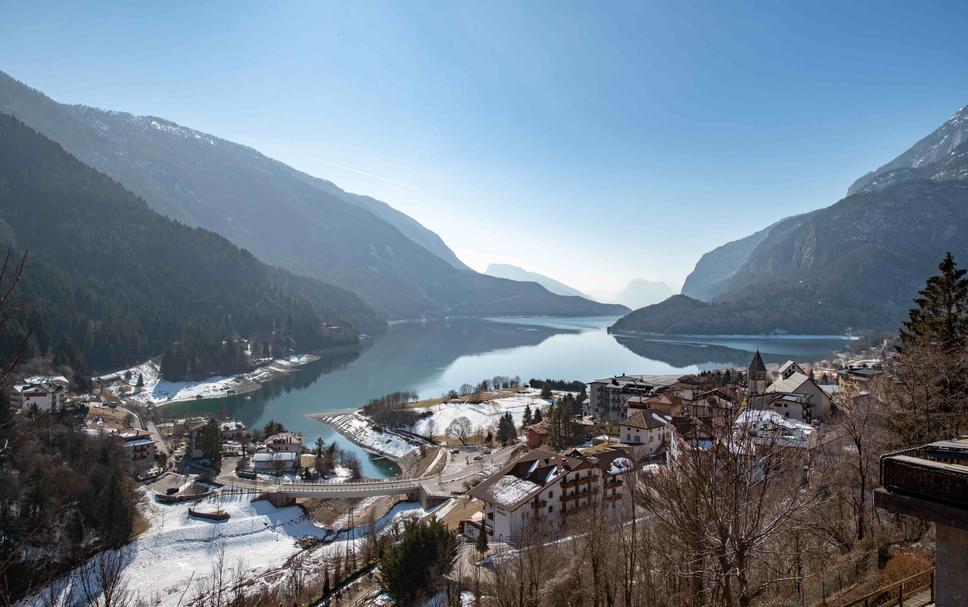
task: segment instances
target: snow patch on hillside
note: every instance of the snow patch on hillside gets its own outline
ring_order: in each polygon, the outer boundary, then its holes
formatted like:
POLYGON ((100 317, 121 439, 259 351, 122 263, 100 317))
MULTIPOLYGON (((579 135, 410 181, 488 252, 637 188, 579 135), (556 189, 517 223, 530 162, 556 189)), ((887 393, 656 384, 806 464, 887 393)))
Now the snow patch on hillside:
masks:
MULTIPOLYGON (((219 551, 224 551, 224 561, 227 568, 243 565, 247 578, 268 585, 266 573, 281 569, 289 558, 304 550, 297 545, 297 539, 308 537, 322 539, 328 535, 326 530, 310 521, 299 507, 276 508, 265 501, 251 501, 251 496, 235 496, 223 497, 219 506, 232 516, 228 521, 217 522, 193 517, 187 512, 191 504, 165 505, 150 502, 143 507, 151 528, 117 553, 124 559, 124 582, 143 599, 158 597, 149 604, 164 607, 180 604, 183 594, 191 596, 194 585, 211 574, 213 562, 219 551)), ((365 529, 357 529, 339 534, 334 542, 304 552, 307 562, 319 563, 352 547, 361 548, 365 529)), ((381 532, 407 518, 424 516, 428 513, 415 503, 400 503, 377 522, 376 531, 381 532)), ((60 606, 86 603, 79 583, 71 589, 60 588, 60 606)), ((44 597, 36 596, 21 602, 26 607, 39 607, 47 604, 44 597)), ((215 508, 215 501, 206 501, 202 506, 215 508)), ((78 575, 86 574, 83 568, 78 575)))
POLYGON ((357 413, 352 413, 325 417, 320 419, 354 442, 368 450, 395 458, 403 458, 409 455, 419 452, 419 447, 413 444, 401 436, 379 428, 367 418, 357 413))
MULTIPOLYGON (((429 412, 430 415, 419 420, 413 426, 413 432, 426 436, 432 429, 435 436, 445 435, 447 428, 456 418, 465 417, 471 422, 474 432, 496 429, 501 416, 510 412, 518 429, 522 425, 525 408, 530 407, 532 414, 539 408, 543 410, 551 404, 550 400, 540 398, 540 390, 530 388, 520 394, 495 399, 476 404, 454 401, 449 401, 427 408, 414 409, 419 412, 429 412)), ((566 392, 555 392, 560 396, 566 392)))

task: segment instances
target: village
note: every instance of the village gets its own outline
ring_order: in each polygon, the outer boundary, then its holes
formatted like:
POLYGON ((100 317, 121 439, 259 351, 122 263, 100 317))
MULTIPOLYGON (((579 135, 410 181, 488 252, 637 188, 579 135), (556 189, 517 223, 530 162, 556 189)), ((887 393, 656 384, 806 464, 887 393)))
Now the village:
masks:
MULTIPOLYGON (((536 538, 571 537, 586 524, 588 513, 597 512, 616 524, 642 517, 640 479, 675 467, 685 451, 742 448, 759 476, 770 463, 757 461, 780 451, 806 463, 820 446, 846 438, 832 421, 843 398, 870 398, 865 385, 883 372, 880 358, 856 358, 807 365, 792 361, 767 366, 757 350, 746 369, 722 369, 684 376, 616 375, 583 383, 499 378, 427 402, 413 395, 371 403, 356 412, 313 416, 367 450, 397 462, 402 474, 386 479, 362 479, 358 460, 331 444, 304 445, 303 436, 272 421, 263 428, 248 428, 239 420, 200 416, 155 422, 139 395, 145 380, 125 372, 95 379, 91 394, 73 394, 65 377, 29 376, 12 388, 9 401, 22 415, 65 414, 80 418, 83 432, 118 442, 132 476, 141 484, 150 525, 163 527, 176 517, 185 519, 177 533, 193 532, 208 537, 204 525, 239 519, 241 525, 286 511, 289 523, 264 523, 267 532, 284 535, 289 548, 262 563, 260 584, 269 590, 286 578, 277 560, 335 560, 342 563, 332 571, 325 565, 327 582, 319 600, 337 596, 378 596, 376 580, 349 574, 348 553, 355 555, 364 534, 386 534, 413 517, 437 519, 465 539, 468 564, 493 575, 496 555, 519 549, 536 538), (259 513, 251 509, 262 499, 270 510, 259 513), (94 395, 114 396, 106 403, 94 395)), ((171 577, 156 604, 169 604, 192 583, 184 574, 171 577)), ((210 559, 207 549, 194 557, 200 565, 210 559)), ((148 528, 144 541, 156 541, 157 529, 148 528)), ((237 546, 240 558, 258 543, 237 546)))

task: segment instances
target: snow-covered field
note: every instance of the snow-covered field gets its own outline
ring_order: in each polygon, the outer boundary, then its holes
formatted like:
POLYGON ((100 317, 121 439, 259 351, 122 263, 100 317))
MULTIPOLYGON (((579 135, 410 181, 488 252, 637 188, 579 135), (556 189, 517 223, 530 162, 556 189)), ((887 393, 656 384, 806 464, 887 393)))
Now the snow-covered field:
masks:
POLYGON ((319 359, 313 355, 301 354, 273 360, 247 373, 228 377, 224 376, 213 376, 203 380, 174 382, 162 379, 158 362, 149 361, 128 369, 116 372, 119 381, 107 389, 114 395, 125 394, 128 399, 147 405, 157 405, 200 398, 217 398, 251 389, 253 382, 264 382, 276 376, 287 373, 300 366, 319 359), (142 387, 136 386, 140 377, 144 383, 142 387))
MULTIPOLYGON (((150 523, 149 529, 121 551, 125 563, 123 574, 125 583, 151 606, 163 607, 186 603, 197 583, 211 575, 214 559, 222 550, 226 568, 244 567, 247 579, 260 580, 265 572, 281 568, 288 558, 303 550, 295 543, 302 537, 324 538, 326 531, 306 518, 299 507, 276 508, 265 501, 251 501, 251 496, 236 495, 223 497, 220 507, 232 515, 228 521, 216 522, 189 516, 190 504, 164 505, 151 502, 145 506, 145 513, 150 523)), ((362 542, 363 529, 339 534, 334 542, 306 552, 307 563, 321 564, 332 556, 362 542)), ((375 525, 378 532, 403 519, 428 514, 417 503, 401 503, 396 506, 375 525)), ((85 604, 80 584, 75 584, 67 596, 62 596, 60 605, 69 606, 85 604)), ((38 607, 47 603, 39 597, 23 601, 23 606, 38 607)), ((214 502, 203 502, 214 509, 214 502)))
POLYGON ((540 398, 540 390, 530 389, 523 393, 474 404, 459 402, 445 402, 426 409, 415 409, 419 411, 431 411, 432 415, 418 421, 413 427, 413 432, 426 436, 432 426, 434 436, 445 435, 447 428, 453 420, 462 417, 469 419, 475 432, 491 428, 496 430, 500 417, 507 412, 511 413, 517 427, 521 426, 526 406, 530 406, 532 413, 538 408, 545 409, 552 401, 540 398))
POLYGON ((370 420, 357 413, 349 413, 319 418, 345 436, 366 449, 395 458, 402 458, 418 452, 419 448, 398 435, 378 430, 370 420))

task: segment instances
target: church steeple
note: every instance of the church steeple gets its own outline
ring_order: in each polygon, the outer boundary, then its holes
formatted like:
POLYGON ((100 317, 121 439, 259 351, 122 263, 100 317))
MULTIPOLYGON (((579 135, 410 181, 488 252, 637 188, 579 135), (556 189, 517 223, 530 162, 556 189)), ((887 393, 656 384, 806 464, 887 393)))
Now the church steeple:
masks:
POLYGON ((748 393, 753 394, 762 393, 765 389, 769 382, 770 377, 766 368, 759 350, 757 349, 748 367, 747 374, 747 389, 748 393))

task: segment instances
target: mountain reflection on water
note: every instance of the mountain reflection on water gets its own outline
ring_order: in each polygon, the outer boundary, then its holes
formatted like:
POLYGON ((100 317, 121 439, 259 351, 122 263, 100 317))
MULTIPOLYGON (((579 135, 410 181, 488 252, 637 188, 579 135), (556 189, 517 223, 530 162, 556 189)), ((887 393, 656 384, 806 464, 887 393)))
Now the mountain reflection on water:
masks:
POLYGON ((267 383, 261 391, 244 396, 186 402, 164 406, 160 413, 173 418, 193 414, 213 414, 240 419, 250 427, 264 425, 270 418, 281 422, 292 431, 302 432, 308 445, 320 437, 359 454, 366 476, 384 476, 398 472, 392 462, 368 454, 325 425, 308 418, 307 414, 356 408, 368 400, 398 390, 411 390, 423 397, 438 396, 465 383, 474 383, 496 375, 519 376, 525 381, 533 377, 589 380, 621 373, 668 374, 691 373, 727 365, 745 367, 753 350, 759 348, 767 361, 781 362, 787 359, 810 360, 826 357, 846 344, 841 339, 782 338, 685 340, 611 336, 605 330, 616 318, 503 318, 499 319, 454 319, 393 324, 385 335, 374 337, 359 352, 325 357, 285 377, 267 383))

